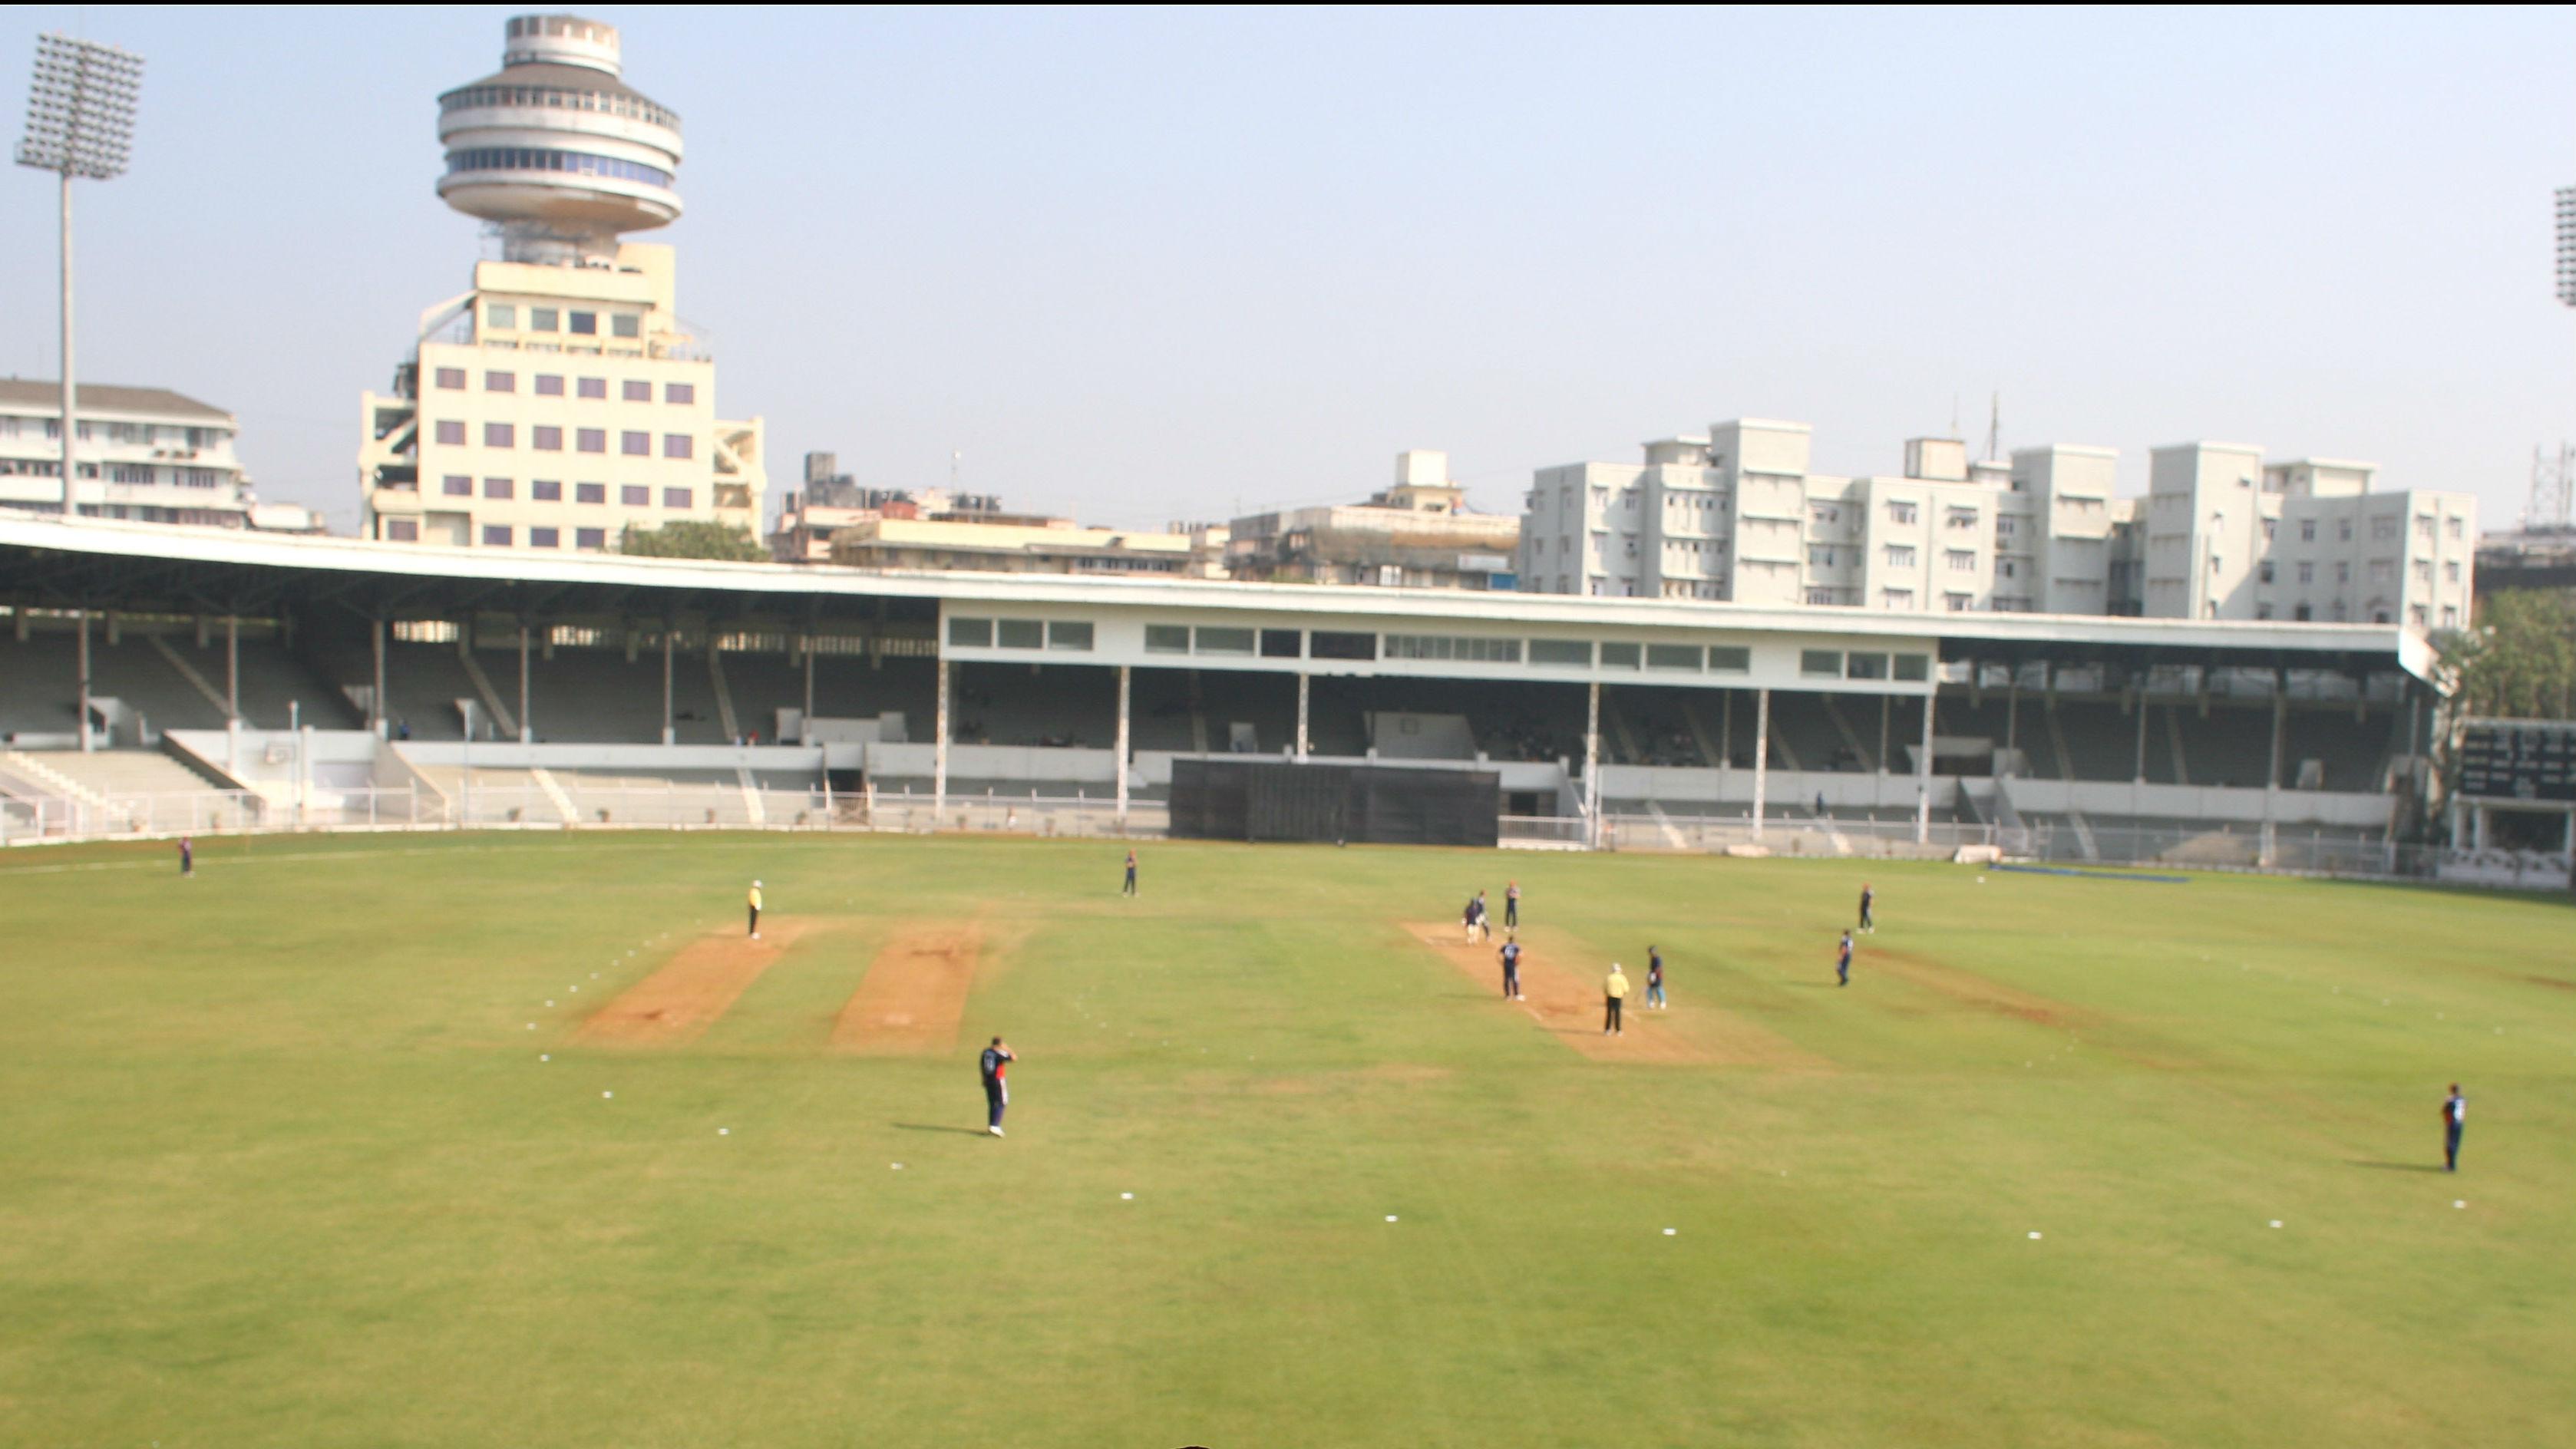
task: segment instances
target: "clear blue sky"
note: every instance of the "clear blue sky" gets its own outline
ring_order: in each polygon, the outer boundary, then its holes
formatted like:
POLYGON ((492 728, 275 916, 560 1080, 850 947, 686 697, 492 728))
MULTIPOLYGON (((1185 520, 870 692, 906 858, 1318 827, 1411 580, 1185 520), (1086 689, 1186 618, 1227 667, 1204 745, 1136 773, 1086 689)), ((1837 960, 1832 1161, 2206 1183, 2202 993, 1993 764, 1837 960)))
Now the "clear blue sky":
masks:
MULTIPOLYGON (((970 486, 1122 525, 1361 495, 1386 481, 1397 449, 1444 447, 1481 507, 1513 513, 1533 467, 1634 456, 1637 441, 1739 415, 1811 421, 1820 471, 1894 471, 1908 434, 1985 431, 1988 393, 2001 390, 2005 447, 2059 440, 2116 446, 2135 492, 2151 445, 2203 436, 2382 463, 2384 483, 2473 489, 2494 527, 2520 512, 2532 445, 2576 435, 2576 316, 2551 300, 2551 189, 2576 181, 2576 12, 1476 12, 909 12, 617 7, 591 12, 624 27, 629 81, 685 117, 684 220, 651 238, 680 247, 680 310, 718 349, 721 411, 768 418, 773 486, 791 486, 805 450, 830 449, 869 482, 940 483, 957 448, 970 486)), ((0 33, 0 118, 17 125, 33 33, 71 27, 149 58, 134 170, 79 194, 84 376, 174 387, 238 412, 262 492, 354 519, 359 390, 385 385, 421 309, 467 285, 478 230, 436 200, 435 93, 496 68, 507 8, 189 9, 13 6, 0 33)), ((53 195, 40 172, 0 174, 0 374, 55 369, 53 195)))

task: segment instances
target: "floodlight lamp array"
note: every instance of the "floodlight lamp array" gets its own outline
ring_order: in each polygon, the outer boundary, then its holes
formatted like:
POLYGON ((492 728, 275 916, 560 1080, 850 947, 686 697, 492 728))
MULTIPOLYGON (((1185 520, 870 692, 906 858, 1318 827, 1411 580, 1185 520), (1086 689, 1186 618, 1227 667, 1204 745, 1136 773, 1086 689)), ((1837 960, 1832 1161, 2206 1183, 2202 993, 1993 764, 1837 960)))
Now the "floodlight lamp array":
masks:
POLYGON ((128 164, 143 58, 116 46, 53 34, 39 36, 24 136, 15 155, 19 164, 91 179, 111 179, 121 174, 128 164))

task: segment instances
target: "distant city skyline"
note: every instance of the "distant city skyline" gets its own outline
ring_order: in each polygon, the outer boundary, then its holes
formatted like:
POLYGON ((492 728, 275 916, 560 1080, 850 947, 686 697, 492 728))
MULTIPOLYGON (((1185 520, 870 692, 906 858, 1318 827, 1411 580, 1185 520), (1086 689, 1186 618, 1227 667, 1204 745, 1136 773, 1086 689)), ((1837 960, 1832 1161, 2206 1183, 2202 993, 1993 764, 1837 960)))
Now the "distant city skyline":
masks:
MULTIPOLYGON (((1515 515, 1536 468, 1632 458, 1640 441, 1743 415, 1812 422, 1819 472, 1894 472, 1905 437, 1957 429, 1982 451, 1990 394, 2001 392, 2003 449, 2061 442, 2117 448, 2121 492, 2143 492, 2150 447, 2204 437, 2378 463, 2382 486, 2468 490, 2496 530, 2519 518, 2532 447, 2576 435, 2576 316, 2551 299, 2550 193, 2576 179, 2564 12, 827 12, 599 7, 581 12, 623 27, 628 78, 684 118, 683 220, 640 237, 680 248, 679 310, 723 362, 725 411, 766 416, 774 495, 820 450, 871 485, 962 485, 1026 507, 1124 526, 1365 497, 1400 448, 1445 448, 1475 507, 1515 515)), ((20 120, 34 35, 58 29, 126 46, 148 58, 131 173, 80 194, 82 378, 175 390, 240 415, 242 456, 263 497, 357 518, 358 392, 383 387, 425 304, 464 289, 485 241, 437 198, 436 94, 489 68, 503 19, 531 7, 214 11, 17 5, 0 9, 0 112, 20 120)), ((54 375, 54 214, 43 174, 13 167, 0 196, 0 375, 54 375)))

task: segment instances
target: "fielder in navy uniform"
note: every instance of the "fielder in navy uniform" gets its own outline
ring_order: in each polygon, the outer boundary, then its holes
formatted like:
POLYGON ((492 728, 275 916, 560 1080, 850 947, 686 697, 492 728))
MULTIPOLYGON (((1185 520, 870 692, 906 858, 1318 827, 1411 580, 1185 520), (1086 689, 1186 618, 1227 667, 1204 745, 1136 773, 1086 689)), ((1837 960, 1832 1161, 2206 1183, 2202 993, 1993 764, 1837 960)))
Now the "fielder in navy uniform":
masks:
POLYGON ((1008 1064, 1017 1058, 998 1034, 981 1054, 980 1070, 988 1107, 988 1133, 996 1137, 1005 1136, 1002 1121, 1008 1102, 1006 1075, 1008 1064))
POLYGON ((1523 1000, 1518 973, 1518 965, 1522 950, 1508 933, 1506 943, 1498 952, 1503 967, 1503 993, 1507 1000, 1523 1000))
POLYGON ((1866 882, 1860 895, 1858 927, 1863 932, 1874 932, 1874 921, 1872 916, 1873 892, 1866 882))
POLYGON ((2452 1083, 2442 1109, 2445 1132, 2445 1145, 2446 1171, 2455 1172, 2464 1130, 2466 1100, 2458 1083, 2452 1083))
POLYGON ((1841 935, 1837 965, 1838 986, 1847 986, 1853 954, 1853 944, 1851 932, 1847 931, 1841 935))
POLYGON ((1664 986, 1664 966, 1658 948, 1650 944, 1647 979, 1646 1010, 1662 1010, 1668 1007, 1664 986))

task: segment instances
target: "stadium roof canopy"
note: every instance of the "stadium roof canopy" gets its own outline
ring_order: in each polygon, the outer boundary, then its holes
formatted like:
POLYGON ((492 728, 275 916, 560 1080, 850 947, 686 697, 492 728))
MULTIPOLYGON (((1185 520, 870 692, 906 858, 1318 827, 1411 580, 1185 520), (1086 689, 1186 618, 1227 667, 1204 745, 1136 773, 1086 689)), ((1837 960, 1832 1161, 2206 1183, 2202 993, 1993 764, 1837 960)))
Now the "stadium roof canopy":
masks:
POLYGON ((686 618, 745 628, 828 630, 837 622, 931 624, 946 606, 1156 615, 1179 622, 1242 623, 1261 616, 1316 628, 1404 632, 1520 625, 1539 630, 1690 631, 1853 642, 1934 643, 1945 660, 2161 663, 2366 673, 2400 670, 2439 688, 2439 656, 2422 637, 2392 625, 2176 620, 2004 613, 1928 614, 1841 608, 1769 608, 1704 602, 1149 578, 873 570, 586 555, 564 557, 31 515, 0 518, 0 602, 31 609, 251 615, 324 611, 362 619, 453 618, 483 612, 552 620, 686 618))

